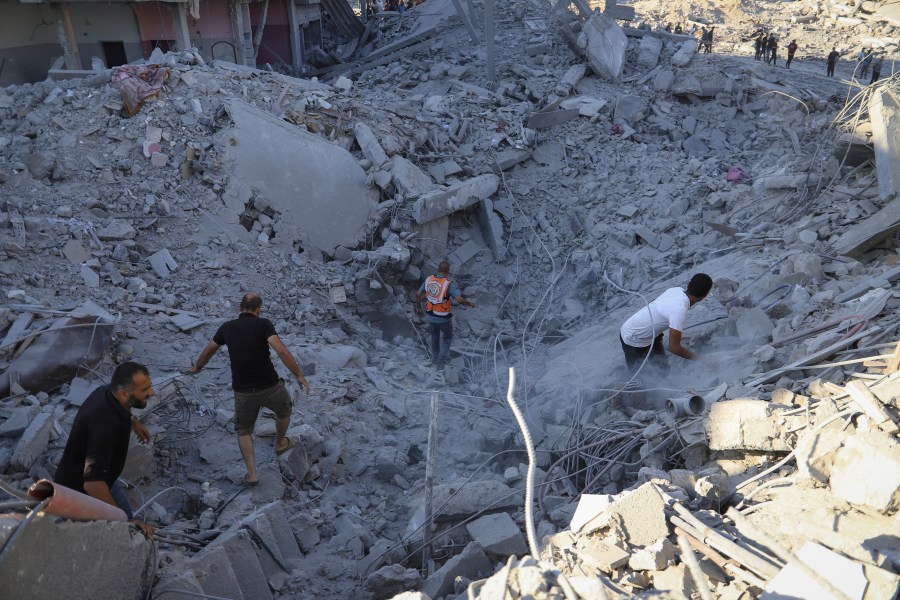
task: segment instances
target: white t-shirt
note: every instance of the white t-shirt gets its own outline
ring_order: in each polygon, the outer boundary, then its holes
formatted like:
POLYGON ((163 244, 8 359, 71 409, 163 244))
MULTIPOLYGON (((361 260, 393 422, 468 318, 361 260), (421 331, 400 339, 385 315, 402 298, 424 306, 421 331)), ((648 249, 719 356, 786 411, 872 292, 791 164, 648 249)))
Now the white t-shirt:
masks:
POLYGON ((633 347, 642 348, 650 346, 656 336, 670 328, 682 332, 690 302, 686 293, 681 287, 674 287, 668 289, 656 299, 649 304, 649 313, 646 305, 628 319, 622 326, 620 331, 622 339, 626 344, 633 347))

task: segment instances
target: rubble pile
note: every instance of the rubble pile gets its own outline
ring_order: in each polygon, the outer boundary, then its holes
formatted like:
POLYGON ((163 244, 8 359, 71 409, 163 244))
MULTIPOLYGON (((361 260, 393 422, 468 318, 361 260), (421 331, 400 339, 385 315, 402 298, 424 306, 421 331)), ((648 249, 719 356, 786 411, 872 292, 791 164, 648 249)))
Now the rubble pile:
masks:
MULTIPOLYGON (((497 82, 487 79, 484 48, 473 44, 449 0, 431 0, 402 16, 381 15, 351 62, 330 57, 315 81, 208 60, 195 51, 153 53, 154 90, 130 118, 111 73, 0 89, 0 269, 6 301, 0 309, 0 475, 19 491, 54 472, 78 406, 126 358, 149 365, 158 393, 140 417, 153 434, 150 445, 132 445, 125 474, 133 504, 160 530, 148 580, 156 594, 183 591, 226 597, 596 598, 646 594, 884 598, 896 593, 900 558, 892 532, 898 509, 897 383, 897 224, 894 78, 860 89, 822 75, 818 62, 787 72, 735 54, 698 54, 691 38, 623 28, 612 17, 535 3, 498 3, 497 82), (290 430, 298 446, 278 456, 257 441, 260 484, 244 488, 227 370, 220 356, 196 379, 181 374, 248 290, 262 293, 265 312, 313 385, 309 398, 297 391, 290 430), (701 270, 716 280, 712 294, 690 311, 684 337, 711 361, 680 363, 666 376, 624 370, 618 326, 645 301, 701 270), (478 308, 455 311, 452 361, 439 372, 429 366, 427 331, 411 309, 417 288, 443 258, 451 262, 454 280, 478 308), (537 452, 530 473, 523 435, 505 402, 509 366, 517 370, 516 396, 537 452), (537 553, 530 548, 527 516, 534 516, 537 553), (533 475, 535 503, 525 506, 526 488, 533 475), (439 409, 436 430, 429 433, 429 411, 439 409), (436 482, 425 483, 429 454, 436 482)), ((737 24, 784 21, 796 7, 730 3, 724 15, 737 24)), ((639 15, 685 19, 687 4, 638 2, 639 15)), ((267 442, 276 432, 273 418, 262 415, 255 434, 267 442)), ((797 20, 823 48, 831 33, 797 20)), ((720 40, 744 35, 729 23, 720 40)), ((470 21, 483 22, 483 5, 476 3, 470 21)), ((689 14, 711 20, 712 5, 689 14)))

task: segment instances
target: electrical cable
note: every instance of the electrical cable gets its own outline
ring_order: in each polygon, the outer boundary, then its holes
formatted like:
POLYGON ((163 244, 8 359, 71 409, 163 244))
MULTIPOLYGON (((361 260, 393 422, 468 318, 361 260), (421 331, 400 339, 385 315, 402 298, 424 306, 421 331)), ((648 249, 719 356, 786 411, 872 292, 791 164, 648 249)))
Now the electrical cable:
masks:
POLYGON ((530 549, 534 558, 539 560, 540 554, 540 548, 537 541, 535 530, 533 510, 534 494, 534 480, 536 464, 536 459, 533 442, 527 424, 514 399, 515 383, 515 368, 509 367, 509 379, 507 395, 507 400, 522 433, 529 461, 526 482, 525 512, 526 522, 526 531, 530 549))

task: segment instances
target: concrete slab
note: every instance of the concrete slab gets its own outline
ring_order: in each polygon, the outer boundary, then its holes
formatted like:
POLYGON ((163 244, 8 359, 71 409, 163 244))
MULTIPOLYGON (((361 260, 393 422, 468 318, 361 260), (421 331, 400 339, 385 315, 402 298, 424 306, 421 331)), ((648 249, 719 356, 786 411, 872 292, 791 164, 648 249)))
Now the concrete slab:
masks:
POLYGON ((900 105, 888 88, 882 87, 873 92, 869 102, 869 113, 871 118, 873 141, 876 159, 876 171, 878 179, 879 195, 883 200, 890 197, 900 189, 900 105))
POLYGON ((24 432, 18 442, 13 453, 11 461, 12 466, 23 471, 28 471, 42 453, 46 450, 52 425, 52 413, 39 413, 24 432))
POLYGON ((663 42, 655 36, 644 36, 641 40, 639 49, 638 64, 642 68, 652 69, 658 64, 659 58, 663 48, 663 42))
POLYGON ((584 49, 585 55, 592 69, 598 76, 615 81, 621 76, 624 66, 625 51, 627 47, 627 38, 621 27, 611 17, 601 13, 595 13, 588 20, 578 38, 578 46, 584 49))
POLYGON ((432 598, 439 598, 454 592, 454 580, 460 576, 475 580, 480 575, 486 575, 490 574, 492 566, 480 545, 475 541, 466 546, 462 553, 450 559, 437 571, 425 580, 420 590, 432 598))
POLYGON ((788 451, 792 449, 785 439, 784 429, 773 411, 769 402, 750 399, 737 399, 714 403, 704 424, 711 450, 753 450, 788 451))
POLYGON ((208 546, 194 557, 188 564, 203 589, 205 594, 238 600, 246 599, 241 590, 240 583, 232 567, 225 549, 221 546, 208 546))
POLYGON ((486 551, 503 556, 522 556, 528 553, 528 547, 519 528, 507 512, 483 516, 467 524, 466 528, 474 540, 480 544, 486 551))
POLYGON ((233 531, 224 533, 211 543, 209 547, 221 546, 224 550, 237 579, 244 598, 256 600, 270 600, 272 596, 264 573, 259 563, 255 558, 256 552, 247 531, 233 531))
POLYGON ((424 195, 415 202, 412 209, 413 217, 418 224, 426 223, 473 205, 482 200, 490 197, 497 191, 500 181, 498 176, 491 174, 483 174, 454 185, 444 190, 435 191, 424 195))
POLYGON ((280 244, 307 243, 330 254, 339 245, 354 246, 363 232, 371 209, 376 205, 375 191, 366 187, 366 175, 352 155, 341 148, 241 101, 231 100, 225 104, 235 124, 233 129, 225 132, 222 144, 233 164, 233 176, 230 186, 244 184, 266 199, 272 208, 279 212, 279 234, 270 241, 280 244))
POLYGON ((837 254, 858 257, 887 238, 900 231, 900 199, 896 199, 887 204, 875 214, 866 219, 847 228, 834 245, 837 254))
POLYGON ((527 122, 526 127, 530 129, 537 129, 535 130, 550 128, 568 121, 579 116, 579 109, 575 108, 566 110, 557 110, 534 113, 527 122))
MULTIPOLYGON (((1 596, 5 598, 41 598, 46 596, 49 590, 54 590, 53 595, 70 598, 85 597, 77 591, 90 590, 90 598, 143 599, 154 566, 151 555, 153 546, 132 526, 123 522, 74 522, 43 515, 35 518, 6 552, 0 566, 1 596)), ((2 517, 0 521, 0 535, 19 522, 20 518, 2 517)))

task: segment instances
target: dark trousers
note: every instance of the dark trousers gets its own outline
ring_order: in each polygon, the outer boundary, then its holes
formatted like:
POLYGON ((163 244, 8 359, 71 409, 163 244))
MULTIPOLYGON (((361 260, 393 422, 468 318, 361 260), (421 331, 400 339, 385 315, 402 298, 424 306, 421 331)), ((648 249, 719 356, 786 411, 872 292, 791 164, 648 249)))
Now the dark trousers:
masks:
POLYGON ((453 333, 452 318, 447 318, 446 322, 438 323, 429 323, 429 327, 431 339, 432 362, 440 366, 447 362, 453 337, 453 333))
POLYGON ((777 65, 777 50, 772 50, 769 62, 773 65, 777 65))
POLYGON ((871 79, 870 81, 870 85, 875 82, 880 78, 880 71, 876 70, 873 70, 871 79))
POLYGON ((132 509, 124 491, 124 486, 118 478, 109 490, 118 507, 124 511, 129 521, 134 518, 132 509))
POLYGON ((833 63, 828 63, 827 66, 827 76, 831 77, 834 73, 835 69, 835 64, 833 63))
POLYGON ((620 334, 620 341, 625 357, 626 363, 630 370, 634 371, 638 369, 643 362, 649 351, 651 355, 647 361, 666 371, 668 367, 665 351, 663 345, 663 334, 659 334, 654 340, 651 346, 638 348, 626 344, 620 334))
POLYGON ((794 57, 794 54, 792 53, 788 53, 786 64, 787 68, 789 68, 792 61, 794 57))

